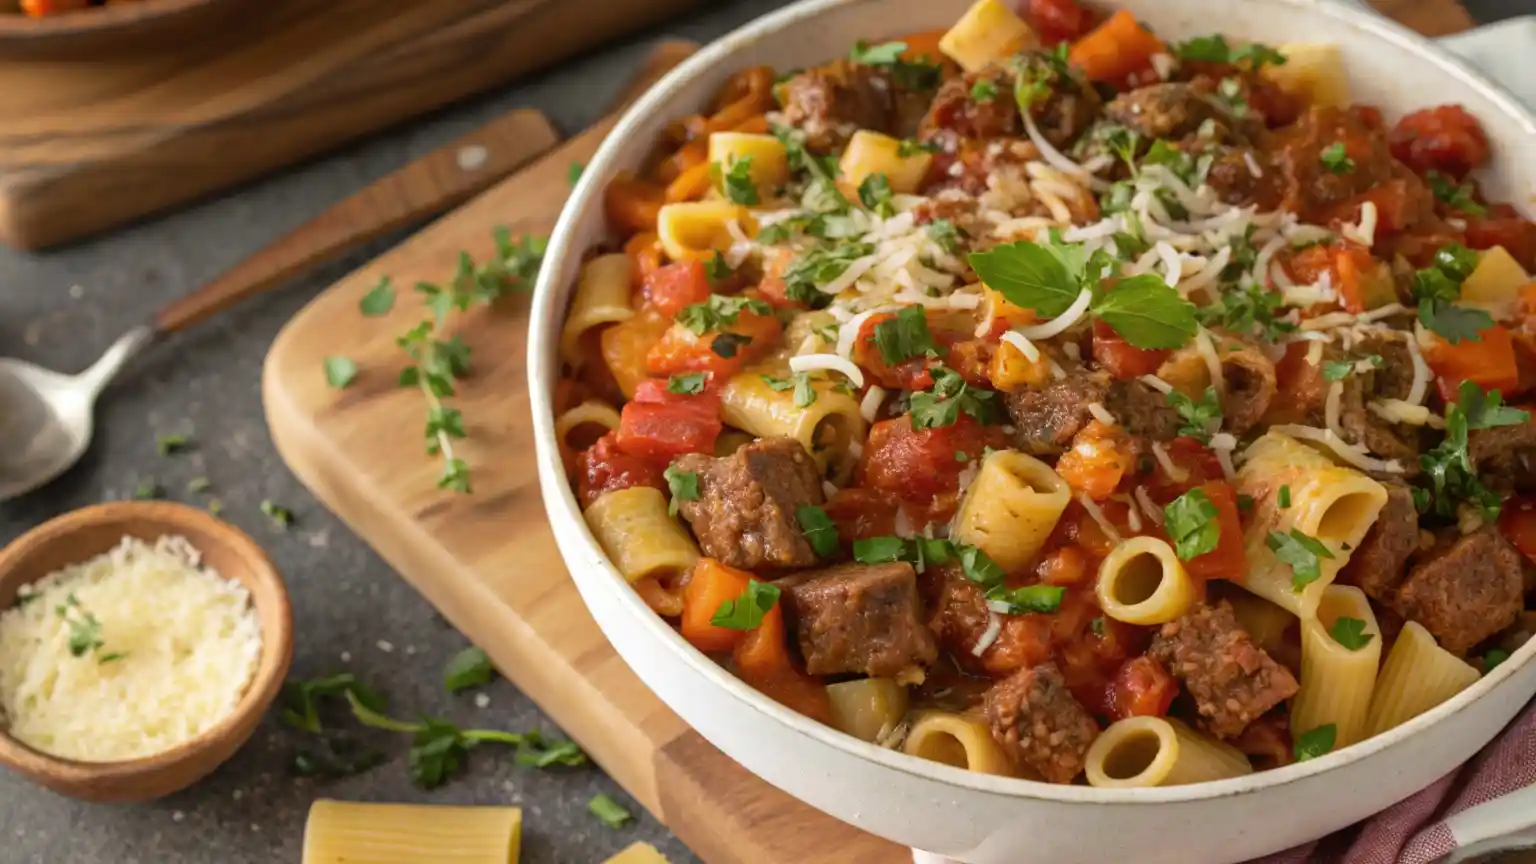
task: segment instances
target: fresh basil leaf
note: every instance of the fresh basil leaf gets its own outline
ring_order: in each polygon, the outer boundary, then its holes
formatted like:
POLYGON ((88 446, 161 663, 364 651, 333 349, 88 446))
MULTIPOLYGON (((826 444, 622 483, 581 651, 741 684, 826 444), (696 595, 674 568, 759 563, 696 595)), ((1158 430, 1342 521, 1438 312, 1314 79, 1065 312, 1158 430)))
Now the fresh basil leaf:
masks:
POLYGON ((753 630, 760 626, 764 617, 778 602, 782 591, 775 586, 751 578, 744 592, 737 597, 723 601, 716 610, 710 620, 714 626, 735 630, 753 630))
POLYGON ((1079 297, 1083 288, 1056 254, 1035 243, 1020 241, 999 246, 987 251, 970 253, 966 258, 983 283, 1019 307, 1033 310, 1043 318, 1054 318, 1065 312, 1079 297))
POLYGON ((1172 349, 1182 347, 1194 337, 1198 329, 1194 305, 1156 275, 1145 274, 1121 280, 1110 290, 1097 297, 1092 307, 1095 314, 1134 347, 1145 349, 1172 349))

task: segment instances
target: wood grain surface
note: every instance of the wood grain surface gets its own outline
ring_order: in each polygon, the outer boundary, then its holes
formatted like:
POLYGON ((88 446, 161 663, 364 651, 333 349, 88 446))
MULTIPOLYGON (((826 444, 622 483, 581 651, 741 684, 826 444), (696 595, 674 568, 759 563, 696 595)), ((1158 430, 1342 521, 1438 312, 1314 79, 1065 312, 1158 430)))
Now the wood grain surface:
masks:
MULTIPOLYGON (((419 393, 395 385, 404 359, 393 338, 422 319, 422 308, 406 299, 386 318, 362 319, 357 303, 384 273, 401 284, 448 275, 460 250, 482 257, 492 250, 490 227, 504 223, 515 234, 548 232, 569 192, 565 175, 571 161, 586 161, 611 126, 611 119, 596 125, 535 164, 333 286, 295 317, 274 342, 267 360, 262 391, 276 449, 304 484, 364 538, 459 629, 488 651, 500 669, 557 721, 619 782, 710 864, 894 864, 912 860, 908 851, 821 814, 757 779, 703 740, 651 694, 605 641, 567 575, 546 523, 536 478, 523 357, 527 304, 522 296, 462 317, 453 328, 474 350, 474 371, 454 401, 464 412, 469 438, 455 447, 473 468, 475 494, 457 497, 435 488, 440 465, 421 451, 425 405, 419 393), (323 359, 336 353, 354 358, 362 369, 356 383, 341 392, 326 386, 323 359)), ((659 49, 644 78, 681 59, 688 47, 672 43, 659 49)))
POLYGON ((273 0, 245 5, 233 24, 167 52, 94 57, 91 61, 0 61, 0 233, 0 242, 26 249, 55 245, 223 189, 514 78, 693 7, 699 0, 273 0))

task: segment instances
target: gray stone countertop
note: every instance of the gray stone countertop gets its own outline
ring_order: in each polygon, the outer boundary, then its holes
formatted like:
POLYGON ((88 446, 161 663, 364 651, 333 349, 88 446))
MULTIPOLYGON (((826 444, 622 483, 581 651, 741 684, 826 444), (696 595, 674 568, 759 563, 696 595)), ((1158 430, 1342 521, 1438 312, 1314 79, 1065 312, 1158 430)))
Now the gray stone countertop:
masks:
MULTIPOLYGON (((102 500, 127 497, 142 480, 153 479, 179 500, 203 500, 184 491, 192 477, 210 478, 230 520, 263 542, 286 576, 294 600, 297 678, 350 670, 378 687, 401 709, 437 714, 460 723, 557 731, 535 704, 502 679, 485 689, 490 704, 481 708, 472 696, 447 697, 441 686, 441 666, 467 642, 372 551, 310 496, 276 456, 263 419, 258 385, 265 350, 281 326, 318 291, 400 239, 396 237, 350 256, 171 341, 140 362, 100 406, 98 440, 82 464, 44 491, 0 507, 0 545, 54 515, 102 500), (167 459, 156 454, 156 435, 189 432, 196 444, 190 452, 167 459), (296 524, 280 532, 258 510, 263 499, 293 508, 296 524)), ((708 11, 333 155, 221 197, 59 252, 31 256, 0 249, 0 352, 66 371, 83 369, 122 331, 359 187, 516 106, 539 107, 569 134, 597 118, 656 40, 664 35, 706 40, 782 4, 782 0, 717 0, 708 11)), ((6 864, 265 864, 299 861, 305 816, 314 799, 516 805, 524 808, 524 860, 533 864, 598 862, 638 839, 655 843, 674 863, 698 860, 596 768, 537 771, 487 751, 473 753, 468 770, 436 791, 420 792, 407 779, 404 741, 369 736, 392 757, 378 768, 345 780, 317 781, 293 777, 288 767, 303 738, 270 719, 227 765, 190 790, 140 807, 91 805, 54 795, 9 774, 0 774, 0 858, 6 864), (628 827, 612 830, 588 815, 586 804, 599 791, 613 796, 639 817, 628 827)), ((1534 0, 1474 0, 1468 6, 1482 20, 1536 10, 1534 0)))

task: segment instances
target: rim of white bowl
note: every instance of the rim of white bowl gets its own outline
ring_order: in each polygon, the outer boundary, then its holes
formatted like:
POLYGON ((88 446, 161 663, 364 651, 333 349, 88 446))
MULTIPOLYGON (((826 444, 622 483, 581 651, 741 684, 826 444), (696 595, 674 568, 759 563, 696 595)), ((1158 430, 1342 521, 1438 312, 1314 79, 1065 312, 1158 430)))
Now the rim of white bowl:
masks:
MULTIPOLYGON (((746 684, 690 644, 637 596, 601 549, 587 527, 567 478, 556 447, 549 383, 557 377, 558 332, 565 299, 559 283, 568 258, 585 253, 571 245, 584 214, 599 214, 602 191, 597 182, 628 149, 645 119, 668 108, 680 88, 715 65, 726 62, 738 47, 774 33, 803 26, 829 11, 844 6, 879 5, 883 0, 804 0, 752 21, 708 44, 661 79, 624 113, 591 161, 557 221, 537 283, 531 313, 528 365, 532 415, 546 515, 578 526, 588 563, 606 572, 609 589, 619 592, 625 611, 679 659, 748 708, 770 718, 788 730, 867 761, 920 778, 991 795, 1069 803, 1146 805, 1193 801, 1251 793, 1325 773, 1387 750, 1458 712, 1502 685, 1536 654, 1536 639, 1529 640, 1507 660, 1451 699, 1389 731, 1318 758, 1230 779, 1182 786, 1120 789, 1058 784, 979 773, 923 759, 860 740, 785 707, 746 684)), ((1536 136, 1536 117, 1500 84, 1430 40, 1372 11, 1333 0, 1260 0, 1328 19, 1411 51, 1475 91, 1479 91, 1520 124, 1528 135, 1536 136)))

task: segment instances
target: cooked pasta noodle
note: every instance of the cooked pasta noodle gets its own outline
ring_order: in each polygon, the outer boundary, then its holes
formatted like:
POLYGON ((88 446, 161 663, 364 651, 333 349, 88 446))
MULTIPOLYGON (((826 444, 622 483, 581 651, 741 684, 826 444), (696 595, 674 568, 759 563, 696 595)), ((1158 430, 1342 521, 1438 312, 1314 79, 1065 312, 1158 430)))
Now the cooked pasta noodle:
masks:
POLYGON ((1295 614, 1263 598, 1239 588, 1225 588, 1232 583, 1212 582, 1207 587, 1208 592, 1227 600, 1232 606, 1236 619, 1260 647, 1272 654, 1282 651, 1289 633, 1299 620, 1295 614))
POLYGON ((722 412, 725 423, 760 437, 788 437, 799 441, 815 459, 823 474, 835 483, 841 483, 851 475, 855 461, 850 454, 850 445, 864 438, 865 424, 858 402, 851 396, 832 387, 830 383, 816 383, 816 400, 808 406, 795 406, 793 390, 775 390, 764 380, 762 371, 754 369, 731 377, 722 391, 722 412))
POLYGON ((985 457, 975 478, 968 488, 955 518, 952 534, 959 541, 979 548, 1006 570, 1012 570, 1022 566, 1039 553, 1072 498, 1068 486, 1051 467, 1036 458, 1011 450, 999 450, 985 457))
POLYGON ((620 413, 608 404, 593 400, 588 400, 558 416, 555 422, 556 435, 561 444, 568 447, 574 446, 569 437, 577 429, 590 426, 600 427, 605 431, 618 430, 620 423, 620 413))
POLYGON ((1323 593, 1315 616, 1301 621, 1301 660, 1300 689, 1292 703, 1291 728, 1293 736, 1330 724, 1335 726, 1335 748, 1347 746, 1363 738, 1380 662, 1382 640, 1375 616, 1364 593, 1353 586, 1330 585, 1323 593), (1369 641, 1356 648, 1347 647, 1335 639, 1330 633, 1341 618, 1362 622, 1361 637, 1369 641))
POLYGON ((630 488, 607 492, 586 508, 584 515, 590 529, 606 553, 626 579, 631 583, 650 578, 663 582, 689 570, 700 555, 693 538, 669 512, 666 496, 657 489, 645 485, 630 488))
POLYGON ((592 259, 583 265, 575 296, 567 316, 561 339, 562 358, 573 367, 579 368, 587 361, 579 348, 583 335, 594 328, 627 320, 635 314, 631 304, 631 288, 632 264, 628 256, 623 254, 608 254, 592 259))
POLYGON ((710 259, 717 253, 727 251, 734 241, 729 225, 734 222, 744 232, 750 234, 757 230, 747 207, 722 201, 698 201, 666 204, 659 212, 657 225, 658 237, 667 256, 678 261, 710 259))
POLYGON ((1196 599, 1197 588, 1172 548, 1163 540, 1147 535, 1124 539, 1102 562, 1096 587, 1100 607, 1108 617, 1127 623, 1141 625, 1163 624, 1176 619, 1185 613, 1196 599))
POLYGON ((1229 778, 1253 773, 1247 756, 1231 745, 1217 741, 1194 731, 1176 719, 1147 716, 1136 716, 1114 722, 1098 736, 1088 750, 1085 771, 1089 784, 1096 787, 1127 788, 1181 785, 1229 778))
POLYGON ((519 859, 522 821, 521 810, 512 807, 358 803, 319 799, 311 806, 304 833, 302 864, 418 864, 428 861, 438 864, 514 864, 519 859))
POLYGON ((827 690, 830 702, 833 724, 841 730, 861 740, 875 742, 896 728, 903 720, 907 712, 908 694, 906 687, 889 678, 867 678, 828 685, 827 690))
POLYGON ((1433 708, 1475 683, 1480 676, 1476 669, 1439 646, 1432 635, 1415 621, 1406 623, 1394 642, 1377 680, 1366 723, 1365 736, 1370 737, 1389 730, 1433 708))
POLYGON ((986 721, 981 718, 944 711, 927 711, 914 718, 903 745, 903 750, 910 755, 982 773, 1001 775, 1015 775, 1014 766, 993 737, 986 721))

